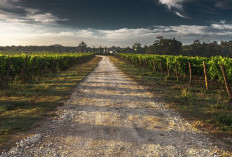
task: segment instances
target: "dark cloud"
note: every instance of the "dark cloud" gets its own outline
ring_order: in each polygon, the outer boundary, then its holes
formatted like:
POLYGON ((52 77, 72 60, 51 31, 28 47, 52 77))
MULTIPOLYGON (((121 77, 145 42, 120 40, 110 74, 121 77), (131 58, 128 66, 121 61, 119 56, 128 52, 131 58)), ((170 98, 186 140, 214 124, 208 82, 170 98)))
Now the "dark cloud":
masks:
POLYGON ((148 44, 152 43, 158 35, 162 35, 170 38, 174 37, 184 42, 190 42, 195 39, 208 40, 226 40, 231 38, 232 33, 232 28, 231 24, 232 20, 231 14, 232 10, 232 4, 231 0, 146 0, 0 0, 0 32, 6 41, 12 41, 13 39, 19 43, 19 41, 26 42, 20 38, 27 38, 31 43, 33 38, 35 44, 36 42, 43 44, 46 40, 51 44, 56 41, 62 44, 69 45, 75 43, 79 40, 89 41, 92 43, 103 43, 107 42, 107 45, 114 45, 114 42, 126 46, 138 41, 148 44))
POLYGON ((55 23, 70 27, 79 28, 113 29, 126 28, 147 28, 156 25, 162 25, 166 26, 171 25, 181 25, 179 24, 191 25, 195 24, 202 25, 209 24, 209 21, 219 21, 223 19, 229 21, 231 20, 229 4, 232 4, 231 0, 223 0, 219 1, 213 0, 140 0, 32 0, 0 0, 0 13, 11 15, 10 19, 19 19, 26 22, 35 23, 55 23))
POLYGON ((215 7, 220 8, 218 9, 223 9, 227 10, 231 9, 232 5, 232 1, 230 0, 220 0, 222 1, 217 1, 215 5, 215 7))
POLYGON ((67 19, 62 19, 53 14, 49 12, 45 12, 41 10, 41 7, 36 8, 32 8, 25 6, 21 4, 23 2, 20 0, 0 0, 0 20, 4 21, 11 22, 11 21, 32 24, 57 24, 57 22, 69 20, 67 19))

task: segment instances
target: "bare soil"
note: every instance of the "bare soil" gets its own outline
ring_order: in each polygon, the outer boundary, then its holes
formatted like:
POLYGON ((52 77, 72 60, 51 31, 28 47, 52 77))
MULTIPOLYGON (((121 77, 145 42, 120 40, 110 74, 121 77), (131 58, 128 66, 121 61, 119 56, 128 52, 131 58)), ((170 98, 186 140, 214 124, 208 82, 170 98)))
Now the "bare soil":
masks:
POLYGON ((18 143, 16 147, 12 148, 9 152, 3 152, 1 156, 78 156, 82 157, 87 156, 175 156, 231 156, 232 152, 225 151, 223 147, 219 147, 221 143, 220 139, 212 141, 209 137, 208 133, 197 129, 181 117, 179 113, 173 111, 167 107, 162 99, 156 97, 142 86, 138 84, 124 74, 110 61, 109 57, 103 56, 101 61, 96 69, 77 87, 68 101, 63 106, 58 109, 56 117, 45 122, 42 126, 35 130, 35 134, 18 143))

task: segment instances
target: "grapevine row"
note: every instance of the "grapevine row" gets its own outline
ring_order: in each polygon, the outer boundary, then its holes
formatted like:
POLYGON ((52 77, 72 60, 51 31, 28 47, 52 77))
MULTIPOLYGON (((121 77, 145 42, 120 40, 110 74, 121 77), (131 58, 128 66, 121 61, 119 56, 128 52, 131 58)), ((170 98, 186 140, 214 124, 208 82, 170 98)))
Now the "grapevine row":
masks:
POLYGON ((143 66, 149 69, 153 69, 154 71, 158 71, 162 73, 165 71, 170 75, 171 72, 175 73, 177 77, 177 81, 179 79, 179 75, 183 75, 185 76, 189 75, 191 70, 191 75, 196 76, 201 76, 199 77, 205 76, 206 84, 207 85, 208 84, 207 79, 214 81, 224 82, 225 81, 225 77, 223 75, 222 68, 225 69, 226 78, 228 82, 226 83, 232 83, 232 58, 222 57, 219 56, 207 58, 208 57, 198 57, 180 56, 162 55, 140 54, 131 54, 119 53, 121 54, 116 54, 117 56, 134 64, 138 65, 143 66), (205 73, 204 71, 205 68, 205 73))
POLYGON ((26 54, 18 55, 0 55, 0 81, 3 82, 8 82, 8 79, 11 78, 17 77, 21 79, 25 79, 27 77, 40 75, 44 73, 54 72, 61 71, 68 69, 70 67, 84 62, 87 61, 94 56, 94 54, 88 53, 78 53, 76 54, 53 54, 31 55, 24 55, 26 54))

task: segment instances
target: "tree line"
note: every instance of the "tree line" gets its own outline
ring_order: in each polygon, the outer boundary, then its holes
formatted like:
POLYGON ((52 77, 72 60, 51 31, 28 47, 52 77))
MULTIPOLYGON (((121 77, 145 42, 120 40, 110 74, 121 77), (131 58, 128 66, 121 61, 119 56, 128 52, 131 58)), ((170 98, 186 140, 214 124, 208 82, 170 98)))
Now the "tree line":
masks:
POLYGON ((81 42, 78 46, 74 47, 68 46, 63 46, 58 44, 47 46, 38 46, 34 45, 28 46, 1 46, 0 49, 1 52, 21 52, 19 51, 27 53, 32 52, 39 52, 44 51, 48 52, 61 53, 65 52, 67 53, 82 52, 93 52, 94 50, 93 48, 89 47, 83 42, 83 43, 81 42))
POLYGON ((194 56, 201 56, 206 57, 215 56, 232 57, 232 40, 228 41, 222 41, 219 43, 215 41, 210 43, 202 42, 202 44, 199 40, 195 40, 192 44, 186 45, 184 45, 179 41, 174 38, 172 39, 166 39, 161 36, 158 36, 155 41, 149 46, 146 45, 142 47, 140 43, 135 43, 131 48, 127 47, 125 52, 132 53, 156 54, 163 55, 173 55, 194 56))
POLYGON ((148 54, 171 55, 196 56, 202 56, 204 57, 215 56, 232 57, 232 40, 228 41, 222 41, 219 43, 215 41, 210 43, 202 42, 195 40, 192 44, 184 45, 179 41, 174 38, 170 39, 167 39, 159 35, 154 42, 150 45, 143 46, 139 43, 134 43, 132 47, 128 47, 124 48, 118 46, 106 47, 98 46, 100 47, 92 47, 88 46, 84 41, 80 42, 77 47, 63 46, 58 44, 49 46, 4 46, 0 47, 0 52, 25 52, 23 53, 31 52, 33 53, 38 51, 39 52, 44 51, 58 53, 56 52, 64 53, 87 52, 110 53, 135 53, 148 54))
POLYGON ((123 48, 114 46, 110 47, 104 47, 100 46, 98 47, 92 46, 92 47, 87 45, 86 43, 82 41, 82 42, 79 43, 78 46, 63 46, 58 44, 47 46, 38 46, 34 45, 26 46, 0 46, 0 53, 7 54, 14 54, 22 52, 27 54, 39 52, 38 53, 46 52, 55 53, 81 53, 85 52, 94 53, 107 53, 111 52, 112 53, 123 52, 124 49, 123 48))

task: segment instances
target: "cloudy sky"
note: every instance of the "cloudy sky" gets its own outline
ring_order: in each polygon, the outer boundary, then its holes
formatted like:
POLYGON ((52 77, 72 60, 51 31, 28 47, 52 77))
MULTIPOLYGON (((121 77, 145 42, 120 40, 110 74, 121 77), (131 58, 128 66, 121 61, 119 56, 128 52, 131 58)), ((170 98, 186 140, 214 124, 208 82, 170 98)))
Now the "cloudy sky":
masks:
POLYGON ((232 40, 232 0, 0 0, 0 46, 11 45, 42 45, 61 44, 67 46, 76 46, 79 42, 84 41, 90 46, 112 46, 112 45, 125 47, 130 46, 136 42, 149 45, 156 39, 156 37, 161 35, 167 38, 175 38, 186 44, 191 43, 197 39, 207 42, 225 40, 232 40))

